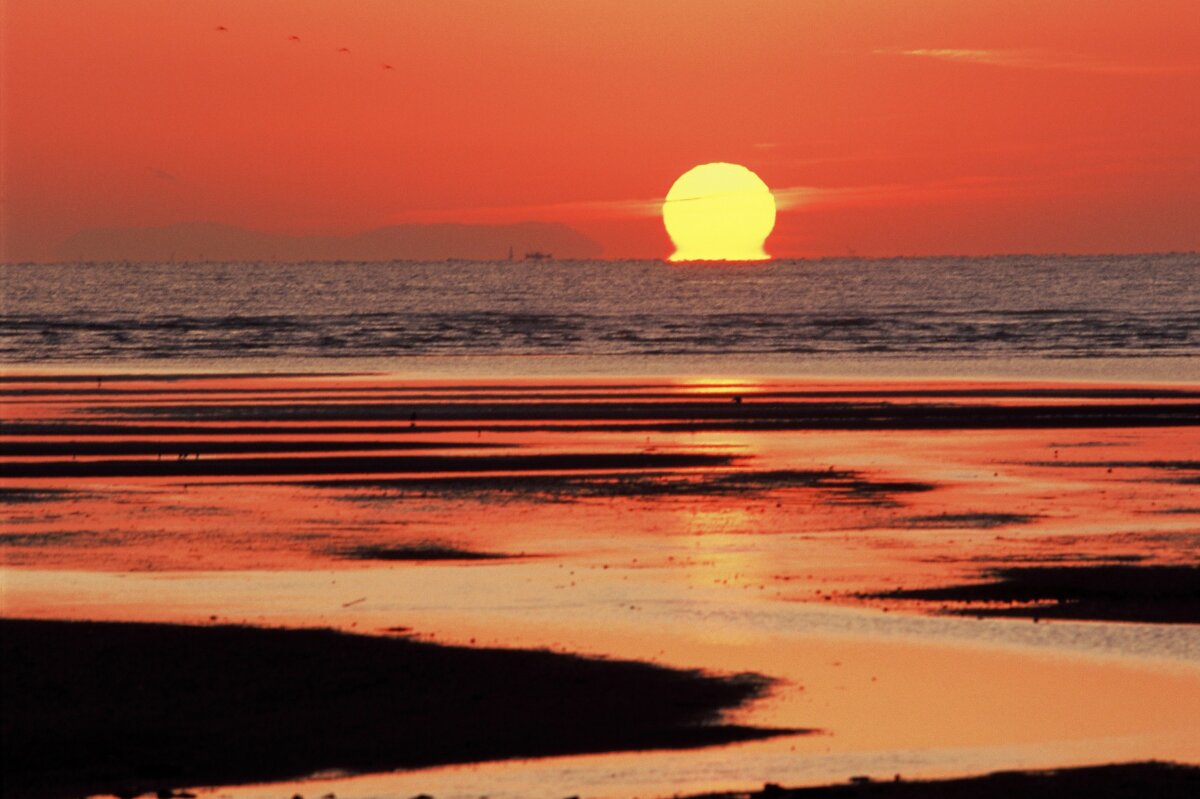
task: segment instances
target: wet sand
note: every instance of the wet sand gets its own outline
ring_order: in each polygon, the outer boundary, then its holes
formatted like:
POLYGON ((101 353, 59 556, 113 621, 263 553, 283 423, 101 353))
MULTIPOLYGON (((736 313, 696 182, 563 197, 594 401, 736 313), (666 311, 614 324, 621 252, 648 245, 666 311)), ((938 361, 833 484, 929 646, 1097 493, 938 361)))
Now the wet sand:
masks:
MULTIPOLYGON (((831 430, 1047 429, 1184 426, 1200 426, 1200 403, 1186 401, 1056 404, 993 405, 914 402, 900 404, 860 400, 787 402, 770 399, 673 402, 668 399, 646 401, 639 398, 621 398, 610 402, 529 400, 508 404, 483 401, 467 404, 416 398, 400 404, 386 401, 325 403, 251 404, 187 404, 97 407, 96 415, 109 420, 153 422, 161 420, 234 424, 251 423, 330 423, 353 422, 382 423, 408 421, 413 429, 413 413, 420 415, 422 430, 442 432, 447 423, 471 423, 493 432, 497 423, 584 423, 592 430, 612 430, 620 427, 638 430, 724 429, 831 430)), ((524 429, 546 429, 529 424, 524 429)))
POLYGON ((1011 799, 1018 796, 1024 799, 1057 799, 1061 797, 1088 797, 1092 799, 1141 799, 1146 796, 1161 799, 1189 799, 1200 793, 1200 767, 1177 764, 1151 762, 1033 772, 1003 772, 976 777, 931 781, 911 781, 907 780, 877 781, 861 778, 850 784, 788 789, 774 784, 765 785, 762 790, 749 793, 704 794, 690 799, 813 799, 828 797, 882 797, 890 799, 1011 799))
POLYGON ((1200 624, 1200 566, 1075 565, 1068 566, 1015 567, 989 570, 986 574, 990 581, 948 587, 893 591, 872 595, 876 599, 916 600, 925 603, 938 603, 943 612, 990 617, 1012 617, 1177 624, 1200 624))
MULTIPOLYGON (((828 737, 805 736, 790 760, 768 740, 746 755, 746 773, 785 780, 809 758, 830 750, 885 766, 909 750, 947 752, 922 767, 929 774, 1033 764, 1028 754, 988 754, 962 761, 954 746, 1018 744, 1065 752, 1061 763, 1163 756, 1200 760, 1200 750, 1186 743, 1193 713, 1170 699, 1194 685, 1194 662, 1185 663, 1197 601, 1187 587, 1169 597, 1145 595, 1165 571, 1192 565, 1200 538, 1193 482, 1199 478, 1200 393, 1189 387, 1045 384, 696 381, 417 384, 384 375, 173 376, 7 377, 0 384, 0 555, 7 573, 3 614, 30 618, 240 624, 385 632, 396 627, 464 646, 546 648, 728 673, 751 671, 783 679, 772 693, 734 712, 724 729, 753 737, 752 728, 823 728, 828 737), (1127 576, 1100 598, 1062 591, 1061 580, 1117 564, 1127 576), (1110 636, 1108 620, 1183 624, 1169 641, 1145 625, 1110 636), (1067 669, 1019 650, 1027 644, 1079 661, 1067 669), (1059 618, 1100 620, 1095 632, 1056 629, 1059 618), (937 614, 954 603, 977 627, 937 614), (1127 698, 1110 695, 1114 685, 1137 686, 1127 698), (1181 674, 1158 673, 1157 657, 1181 674), (951 638, 929 646, 928 631, 951 638)), ((585 746, 523 750, 501 742, 447 745, 436 759, 401 761, 366 754, 351 767, 368 769, 526 754, 685 745, 684 738, 621 740, 613 730, 585 746)), ((310 723, 304 758, 275 771, 195 776, 198 782, 296 776, 324 767, 310 723)), ((684 784, 657 760, 656 774, 613 796, 722 787, 724 780, 684 784)), ((206 674, 230 662, 189 651, 158 670, 206 674)), ((463 728, 470 709, 448 703, 438 725, 463 728)), ((59 660, 63 679, 81 667, 59 660)), ((1093 571, 1098 586, 1116 573, 1093 571)))
POLYGON ((719 677, 631 662, 595 660, 543 652, 441 646, 399 638, 356 636, 331 631, 14 620, 0 620, 5 792, 7 796, 56 797, 103 793, 130 795, 189 786, 295 778, 323 770, 370 771, 455 762, 599 751, 688 747, 767 737, 783 731, 715 723, 719 713, 762 694, 769 682, 755 675, 719 677))
POLYGON ((731 461, 726 456, 695 454, 595 453, 584 455, 399 456, 363 456, 284 458, 249 457, 239 458, 198 458, 196 453, 184 452, 185 457, 150 460, 36 461, 7 461, 0 465, 0 476, 14 479, 41 478, 213 477, 352 474, 422 474, 503 471, 557 471, 580 469, 609 469, 725 466, 731 461))

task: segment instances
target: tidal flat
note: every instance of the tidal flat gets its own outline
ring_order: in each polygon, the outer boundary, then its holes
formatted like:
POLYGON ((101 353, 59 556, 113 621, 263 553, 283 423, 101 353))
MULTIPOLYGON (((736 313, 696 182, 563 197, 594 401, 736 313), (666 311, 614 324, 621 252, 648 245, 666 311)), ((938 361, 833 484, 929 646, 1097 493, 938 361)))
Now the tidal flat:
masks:
MULTIPOLYGON (((242 798, 285 795, 392 796, 650 796, 842 781, 854 775, 909 778, 1153 759, 1200 763, 1200 643, 1194 575, 1200 541, 1194 482, 1200 474, 1200 393, 1190 386, 940 381, 411 381, 395 375, 28 375, 0 382, 0 537, 6 621, 45 646, 86 628, 38 626, 85 621, 114 632, 113 645, 147 628, 200 643, 151 671, 238 675, 228 637, 303 632, 330 659, 346 640, 491 657, 600 664, 720 690, 701 727, 675 737, 656 710, 635 700, 599 735, 583 708, 603 708, 619 690, 596 694, 564 678, 531 681, 545 693, 518 701, 556 745, 509 746, 462 703, 436 703, 437 725, 472 735, 471 747, 449 741, 435 758, 385 756, 395 740, 369 731, 317 756, 316 741, 349 722, 285 724, 296 757, 284 767, 253 773, 222 756, 223 768, 168 778, 105 777, 80 764, 73 791, 188 789, 242 798), (1146 590, 1182 574, 1168 617, 1147 612, 1146 590), (1104 589, 1101 606, 1061 594, 1062 582, 1078 591, 1104 589)), ((84 702, 82 675, 102 657, 52 655, 45 693, 84 702)), ((71 746, 52 699, 26 709, 48 751, 71 746)), ((482 668, 436 687, 446 695, 471 696, 505 672, 482 668)), ((250 727, 215 712, 200 727, 231 742, 250 727)), ((401 708, 393 715, 402 731, 428 728, 401 708)), ((181 707, 165 679, 154 705, 181 707)), ((379 696, 404 694, 380 672, 379 696)), ((133 724, 116 703, 108 716, 133 724)))

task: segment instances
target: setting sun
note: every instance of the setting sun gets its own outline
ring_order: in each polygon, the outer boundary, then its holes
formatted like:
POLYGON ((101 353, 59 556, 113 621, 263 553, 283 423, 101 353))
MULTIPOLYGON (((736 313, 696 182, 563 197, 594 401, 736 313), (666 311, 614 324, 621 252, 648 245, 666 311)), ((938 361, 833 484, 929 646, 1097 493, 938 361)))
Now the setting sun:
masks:
POLYGON ((752 261, 769 259, 763 244, 775 225, 776 209, 774 198, 767 186, 756 174, 743 166, 727 163, 710 163, 694 167, 676 180, 663 202, 663 221, 676 249, 670 261, 720 260, 725 261, 752 261))

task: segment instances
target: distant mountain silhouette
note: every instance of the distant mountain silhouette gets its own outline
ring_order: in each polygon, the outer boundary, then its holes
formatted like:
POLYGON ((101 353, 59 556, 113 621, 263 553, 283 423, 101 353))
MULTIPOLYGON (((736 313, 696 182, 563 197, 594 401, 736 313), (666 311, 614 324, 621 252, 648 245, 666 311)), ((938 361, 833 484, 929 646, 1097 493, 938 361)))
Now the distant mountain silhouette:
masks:
POLYGON ((600 245, 570 227, 557 223, 531 222, 497 225, 458 224, 454 223, 394 225, 347 236, 327 235, 295 235, 261 232, 218 223, 190 222, 160 227, 87 229, 69 237, 60 248, 60 257, 73 261, 211 261, 410 260, 435 260, 448 259, 495 260, 507 258, 510 248, 517 254, 535 250, 551 252, 558 258, 589 258, 601 255, 600 245))

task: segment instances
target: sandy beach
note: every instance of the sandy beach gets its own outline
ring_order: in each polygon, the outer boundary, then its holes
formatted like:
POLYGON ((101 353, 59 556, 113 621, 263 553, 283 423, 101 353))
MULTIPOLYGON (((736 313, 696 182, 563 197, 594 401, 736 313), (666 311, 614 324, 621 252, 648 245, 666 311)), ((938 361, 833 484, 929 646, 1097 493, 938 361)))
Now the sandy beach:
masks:
MULTIPOLYGON (((659 795, 752 787, 765 769, 784 785, 835 783, 865 771, 877 780, 1147 759, 1197 762, 1200 575, 1195 565, 1200 392, 1185 386, 924 381, 600 381, 415 382, 388 375, 29 374, 5 374, 0 449, 7 704, 5 780, 14 795, 41 797, 219 787, 233 797, 264 795, 253 784, 290 779, 265 790, 360 795, 424 791, 442 798, 485 788, 495 795, 659 795), (471 778, 448 763, 499 760, 471 778), (700 746, 665 763, 646 750, 700 746)), ((1193 772, 1132 769, 1144 785, 1194 780, 1193 772)))

